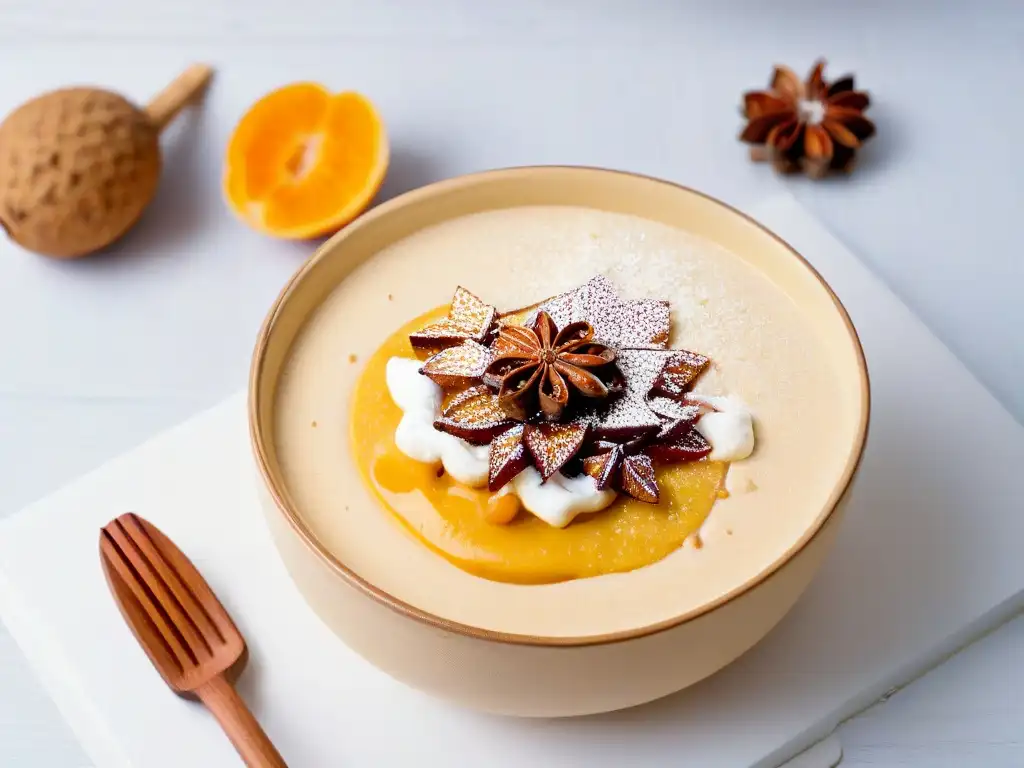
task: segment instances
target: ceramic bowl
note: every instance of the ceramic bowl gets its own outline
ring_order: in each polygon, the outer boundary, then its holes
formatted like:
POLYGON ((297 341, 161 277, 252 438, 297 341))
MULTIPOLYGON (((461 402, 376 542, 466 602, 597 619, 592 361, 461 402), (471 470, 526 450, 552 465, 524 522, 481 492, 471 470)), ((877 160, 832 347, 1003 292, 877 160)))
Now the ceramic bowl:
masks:
MULTIPOLYGON (((849 487, 854 479, 867 435, 869 393, 866 366, 856 333, 840 301, 807 262, 783 241, 736 210, 696 191, 637 175, 586 168, 544 167, 501 170, 460 177, 415 190, 376 208, 326 242, 286 285, 270 312, 257 343, 251 372, 249 407, 251 437, 266 516, 277 547, 300 593, 319 616, 344 642, 383 671, 416 688, 485 711, 522 716, 572 716, 626 708, 679 691, 722 668, 757 643, 787 613, 810 582, 835 540, 849 487), (781 557, 745 583, 705 604, 661 622, 602 635, 546 637, 504 633, 454 622, 404 602, 357 574, 325 547, 288 496, 273 439, 275 392, 291 346, 306 319, 351 271, 387 246, 429 225, 470 213, 522 205, 573 205, 639 216, 687 230, 740 254, 786 291, 825 340, 845 381, 853 382, 848 399, 850 434, 843 465, 831 480, 831 492, 808 526, 781 557)), ((385 514, 367 497, 365 515, 385 514)))

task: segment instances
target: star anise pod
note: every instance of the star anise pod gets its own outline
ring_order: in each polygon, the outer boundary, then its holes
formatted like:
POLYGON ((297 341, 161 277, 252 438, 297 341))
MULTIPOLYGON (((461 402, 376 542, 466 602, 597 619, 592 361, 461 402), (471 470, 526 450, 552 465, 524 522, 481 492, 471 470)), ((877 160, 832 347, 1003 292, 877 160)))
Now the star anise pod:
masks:
POLYGON ((524 421, 539 411, 552 422, 561 416, 569 401, 572 390, 587 398, 600 399, 609 395, 609 386, 596 373, 614 362, 617 357, 613 349, 594 341, 594 329, 588 322, 573 322, 559 330, 547 312, 540 311, 533 328, 510 325, 502 327, 492 347, 496 356, 484 373, 485 384, 498 388, 498 402, 512 418, 524 421))
POLYGON ((847 170, 851 168, 856 152, 875 132, 875 124, 862 114, 870 103, 868 94, 854 89, 854 78, 849 74, 829 84, 824 78, 825 60, 818 60, 804 83, 789 67, 776 66, 769 90, 747 92, 744 96, 744 116, 749 120, 739 138, 752 145, 751 156, 756 160, 771 160, 776 169, 784 173, 804 171, 810 177, 823 177, 830 169, 847 170))

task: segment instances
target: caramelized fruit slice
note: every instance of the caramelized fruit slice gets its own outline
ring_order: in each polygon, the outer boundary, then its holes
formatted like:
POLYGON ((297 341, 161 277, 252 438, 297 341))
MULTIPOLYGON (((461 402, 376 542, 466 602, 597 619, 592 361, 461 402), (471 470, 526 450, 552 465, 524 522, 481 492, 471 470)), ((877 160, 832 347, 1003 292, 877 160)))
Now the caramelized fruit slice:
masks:
POLYGON ((554 296, 535 307, 533 312, 527 316, 526 324, 532 324, 540 311, 546 312, 559 327, 565 326, 575 319, 585 319, 574 315, 574 308, 577 295, 582 287, 554 296))
POLYGON ((683 439, 693 428, 700 414, 698 413, 688 417, 668 420, 664 422, 657 435, 653 438, 652 443, 657 444, 669 444, 677 442, 683 439))
POLYGON ((481 377, 493 358, 489 349, 476 341, 469 340, 460 345, 446 348, 429 357, 419 371, 430 378, 442 388, 451 389, 470 387, 480 383, 481 377))
POLYGON ((680 398, 709 365, 711 359, 697 353, 685 350, 677 350, 675 355, 667 362, 654 384, 654 390, 669 397, 680 398))
POLYGON ((485 386, 469 388, 455 396, 443 409, 441 417, 434 422, 434 428, 477 445, 484 445, 488 443, 512 424, 498 402, 498 397, 485 386))
POLYGON ((493 492, 499 490, 529 465, 529 457, 523 442, 524 425, 518 424, 492 440, 489 453, 489 470, 488 489, 493 492))
POLYGON ((448 316, 444 319, 429 324, 418 331, 410 335, 410 341, 415 348, 437 349, 455 345, 470 339, 481 344, 488 335, 496 315, 496 308, 487 304, 460 285, 454 294, 448 316))
POLYGON ((466 401, 488 393, 491 391, 487 386, 481 384, 469 388, 462 391, 456 392, 444 403, 441 410, 442 416, 447 416, 456 412, 466 401))
POLYGON ((584 472, 594 479, 599 490, 603 490, 611 485, 642 502, 651 503, 659 503, 659 489, 652 459, 645 453, 636 451, 635 443, 632 449, 628 443, 626 446, 616 445, 609 450, 586 458, 583 462, 584 472))
POLYGON ((621 490, 639 501, 655 504, 659 502, 659 490, 652 460, 648 455, 642 453, 625 457, 622 461, 619 476, 619 482, 621 490))
POLYGON ((711 453, 712 447, 698 430, 691 427, 683 435, 670 442, 661 442, 650 445, 645 451, 655 460, 664 463, 679 463, 698 460, 711 453))
POLYGON ((613 445, 610 450, 583 459, 583 472, 593 478, 598 490, 603 490, 613 484, 624 455, 623 448, 619 445, 613 445))
POLYGON ((577 452, 585 440, 588 428, 585 423, 572 422, 564 424, 548 423, 536 425, 526 425, 523 439, 542 477, 545 481, 564 466, 577 452))
POLYGON ((497 321, 500 327, 511 326, 525 326, 532 327, 535 320, 537 311, 550 299, 546 299, 524 307, 504 312, 499 312, 497 316, 497 321))

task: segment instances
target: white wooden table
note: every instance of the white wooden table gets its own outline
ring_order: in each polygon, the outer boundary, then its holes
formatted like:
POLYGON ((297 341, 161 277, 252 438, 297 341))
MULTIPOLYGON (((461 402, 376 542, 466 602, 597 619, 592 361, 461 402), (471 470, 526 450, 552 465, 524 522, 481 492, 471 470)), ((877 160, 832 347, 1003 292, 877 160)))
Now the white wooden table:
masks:
MULTIPOLYGON (((211 61, 221 72, 205 108, 167 136, 166 177, 154 209, 113 254, 78 264, 54 264, 0 243, 0 515, 7 514, 242 385, 256 328, 279 286, 309 251, 309 246, 271 242, 234 224, 218 198, 220 154, 233 123, 248 103, 278 84, 302 78, 364 91, 378 103, 390 128, 395 157, 385 196, 467 170, 528 163, 580 163, 625 168, 678 180, 736 203, 749 202, 784 183, 887 281, 1017 417, 1024 422, 1024 310, 1019 299, 1024 272, 1020 78, 1024 70, 1024 5, 1012 1, 906 3, 787 0, 722 3, 643 0, 529 0, 490 4, 465 0, 287 0, 149 0, 5 0, 0 9, 0 112, 42 90, 76 82, 106 83, 141 101, 192 60, 211 61), (851 68, 873 95, 880 136, 865 154, 858 175, 839 182, 778 181, 765 167, 748 165, 735 138, 738 94, 763 82, 776 59, 803 69, 820 53, 829 56, 833 76, 851 68)), ((846 766, 1024 766, 1024 622, 1023 618, 994 633, 893 698, 842 727, 846 766)), ((85 765, 81 752, 8 638, 0 629, 0 766, 67 767, 85 765)))

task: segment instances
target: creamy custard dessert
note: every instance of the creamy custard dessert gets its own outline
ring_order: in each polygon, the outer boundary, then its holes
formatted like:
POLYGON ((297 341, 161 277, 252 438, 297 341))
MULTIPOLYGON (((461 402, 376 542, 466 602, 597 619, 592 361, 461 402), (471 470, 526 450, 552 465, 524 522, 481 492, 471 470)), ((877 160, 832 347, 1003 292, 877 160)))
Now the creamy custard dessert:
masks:
POLYGON ((739 256, 685 232, 639 218, 570 207, 524 207, 464 216, 418 232, 365 262, 330 295, 297 338, 277 394, 275 441, 288 492, 317 537, 360 575, 392 594, 439 616, 500 631, 542 634, 609 632, 678 615, 741 584, 783 554, 821 507, 845 455, 825 425, 840 398, 840 385, 817 336, 786 295, 739 256), (478 315, 481 327, 469 333, 460 307, 478 315), (564 310, 567 295, 588 311, 564 310), (621 602, 621 611, 608 612, 607 601, 621 602), (579 302, 580 291, 601 301, 579 302))

